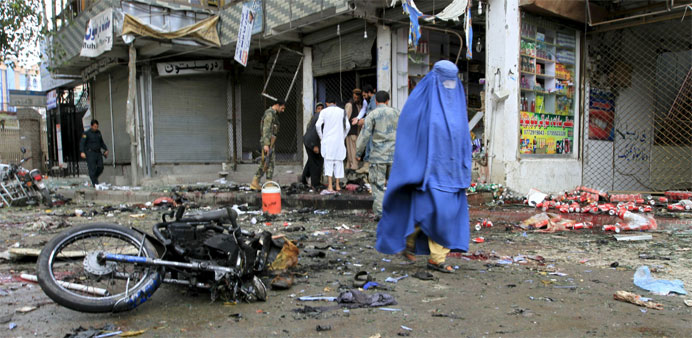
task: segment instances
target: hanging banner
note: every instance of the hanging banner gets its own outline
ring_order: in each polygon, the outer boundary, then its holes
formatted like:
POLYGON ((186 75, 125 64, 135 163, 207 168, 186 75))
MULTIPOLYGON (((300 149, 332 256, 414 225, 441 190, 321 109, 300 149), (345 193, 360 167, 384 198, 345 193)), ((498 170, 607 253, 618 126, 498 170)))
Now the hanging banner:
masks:
POLYGON ((87 25, 82 48, 79 56, 88 57, 96 57, 107 51, 112 50, 113 40, 113 29, 112 25, 113 13, 112 8, 109 8, 90 19, 87 25))
POLYGON ((216 72, 223 72, 223 60, 203 60, 201 61, 193 61, 171 62, 157 63, 157 68, 159 76, 172 76, 179 75, 200 74, 216 72))
POLYGON ((234 59, 245 67, 247 65, 248 55, 254 22, 254 16, 255 14, 252 10, 251 5, 245 4, 243 6, 239 28, 237 41, 234 59))

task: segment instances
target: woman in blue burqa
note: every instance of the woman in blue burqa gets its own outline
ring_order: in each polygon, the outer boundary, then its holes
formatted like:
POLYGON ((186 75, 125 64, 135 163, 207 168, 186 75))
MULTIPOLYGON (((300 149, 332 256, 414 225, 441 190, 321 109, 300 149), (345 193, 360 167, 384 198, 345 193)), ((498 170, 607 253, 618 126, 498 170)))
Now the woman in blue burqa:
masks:
POLYGON ((403 108, 398 123, 394 158, 383 204, 383 214, 377 229, 376 250, 386 254, 403 254, 406 259, 414 261, 416 254, 429 255, 428 268, 444 272, 454 272, 453 268, 444 262, 450 250, 468 251, 469 238, 469 218, 466 191, 470 184, 472 147, 468 125, 465 93, 459 79, 456 65, 448 61, 439 61, 413 90, 403 108))

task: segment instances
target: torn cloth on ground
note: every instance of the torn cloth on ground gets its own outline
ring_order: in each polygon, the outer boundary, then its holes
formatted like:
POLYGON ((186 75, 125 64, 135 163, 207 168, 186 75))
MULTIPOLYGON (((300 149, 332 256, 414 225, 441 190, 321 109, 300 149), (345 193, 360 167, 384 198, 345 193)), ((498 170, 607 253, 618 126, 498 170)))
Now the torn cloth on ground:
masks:
POLYGON ((363 292, 353 289, 354 290, 344 291, 338 296, 337 301, 341 306, 352 308, 369 307, 377 307, 391 305, 397 305, 397 303, 393 296, 385 293, 377 293, 369 295, 363 292))
POLYGON ((659 295, 666 295, 672 292, 677 294, 686 295, 687 293, 684 288, 683 282, 680 280, 670 280, 656 279, 652 277, 648 266, 640 266, 636 271, 633 278, 633 281, 635 285, 643 289, 659 295))

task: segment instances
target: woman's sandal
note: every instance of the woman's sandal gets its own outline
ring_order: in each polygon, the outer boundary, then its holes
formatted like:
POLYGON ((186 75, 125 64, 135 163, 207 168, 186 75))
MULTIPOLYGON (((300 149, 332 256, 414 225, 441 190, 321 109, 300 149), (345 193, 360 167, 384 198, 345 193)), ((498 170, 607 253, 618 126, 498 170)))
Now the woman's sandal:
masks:
POLYGON ((412 250, 406 249, 401 253, 401 254, 404 259, 409 262, 416 262, 417 258, 416 260, 415 254, 412 250))
POLYGON ((450 265, 443 263, 436 263, 432 260, 428 260, 427 265, 428 268, 434 270, 446 273, 453 273, 455 272, 454 268, 450 265))

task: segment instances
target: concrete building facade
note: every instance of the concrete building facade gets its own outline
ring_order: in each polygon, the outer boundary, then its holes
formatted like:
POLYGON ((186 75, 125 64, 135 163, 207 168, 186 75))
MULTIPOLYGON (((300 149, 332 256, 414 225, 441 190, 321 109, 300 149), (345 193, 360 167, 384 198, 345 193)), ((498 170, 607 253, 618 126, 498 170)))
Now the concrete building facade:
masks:
MULTIPOLYGON (((523 194, 532 188, 556 192, 586 183, 607 190, 645 190, 653 185, 651 177, 659 170, 652 161, 642 161, 644 151, 650 160, 661 156, 659 149, 666 149, 668 162, 684 157, 689 147, 685 133, 674 134, 675 142, 652 141, 648 148, 638 145, 636 162, 620 156, 634 147, 616 138, 588 134, 600 125, 593 107, 603 102, 590 94, 591 86, 614 95, 615 113, 604 128, 614 133, 627 123, 648 123, 651 127, 635 131, 655 135, 663 122, 654 114, 628 115, 633 104, 627 96, 654 98, 673 95, 670 103, 680 120, 689 114, 688 92, 681 91, 689 65, 686 59, 690 41, 690 18, 673 28, 673 15, 679 21, 682 14, 678 6, 664 12, 610 1, 470 0, 473 39, 467 39, 464 21, 420 21, 422 39, 416 47, 409 43, 410 22, 400 3, 337 0, 311 1, 302 0, 208 1, 103 0, 90 2, 58 30, 52 42, 55 73, 81 78, 74 83, 88 83, 91 114, 100 121, 106 143, 114 149, 106 173, 112 183, 128 185, 133 161, 143 182, 191 183, 215 176, 225 167, 231 179, 241 182, 251 178, 259 144, 259 120, 271 97, 287 98, 287 111, 282 116, 277 152, 282 168, 279 180, 286 184, 294 181, 303 159, 302 135, 315 103, 332 94, 345 103, 352 88, 370 84, 391 94, 393 107, 402 108, 410 91, 436 60, 447 59, 457 63, 465 88, 475 144, 476 180, 505 184, 523 194), (596 61, 608 32, 640 30, 648 24, 660 26, 661 33, 676 29, 676 40, 682 46, 661 60, 653 48, 649 57, 660 64, 656 69, 670 91, 652 93, 652 85, 613 89, 613 79, 627 77, 628 62, 620 56, 608 58, 607 69, 596 67, 596 61), (125 14, 138 18, 147 26, 170 31, 217 17, 218 47, 192 40, 135 36, 136 64, 135 117, 129 122, 126 115, 129 88, 128 47, 118 30, 125 14), (79 57, 87 22, 109 8, 114 10, 114 48, 94 58, 79 57), (243 6, 254 6, 256 22, 245 67, 233 60, 243 6), (185 74, 171 74, 177 67, 206 69, 185 74), (592 171, 612 171, 610 176, 593 181, 592 171), (135 127, 136 153, 126 129, 135 127), (645 23, 628 21, 636 14, 649 19, 645 23), (607 80, 595 85, 595 78, 606 74, 607 80)), ((414 3, 423 14, 435 14, 456 1, 419 0, 414 3)), ((656 35, 635 31, 633 38, 655 39, 656 35)), ((684 181, 692 166, 675 173, 684 181)), ((660 183, 657 189, 673 187, 673 183, 660 183)), ((630 75, 636 85, 637 72, 630 75)))

